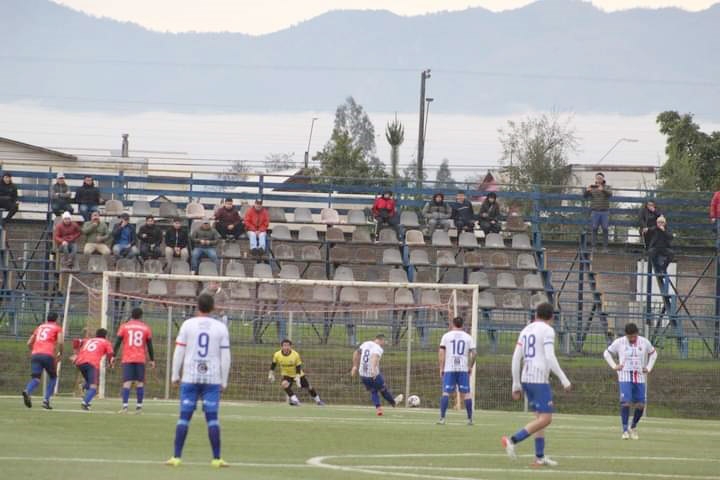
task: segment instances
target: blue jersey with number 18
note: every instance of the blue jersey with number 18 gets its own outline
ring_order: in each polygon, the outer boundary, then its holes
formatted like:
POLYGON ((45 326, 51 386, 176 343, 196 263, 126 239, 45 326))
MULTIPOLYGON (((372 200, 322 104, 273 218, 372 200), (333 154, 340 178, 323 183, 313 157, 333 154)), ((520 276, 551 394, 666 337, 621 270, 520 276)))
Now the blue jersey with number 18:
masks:
POLYGON ((554 348, 555 333, 553 328, 543 321, 534 321, 523 329, 518 337, 517 348, 521 348, 523 355, 523 365, 521 379, 521 383, 549 383, 549 374, 551 370, 551 366, 548 360, 546 352, 546 345, 552 351, 554 348))
POLYGON ((174 370, 182 366, 182 383, 209 384, 226 385, 229 365, 224 368, 222 355, 223 349, 230 349, 228 328, 222 322, 210 317, 194 317, 185 321, 182 325, 176 340, 176 347, 184 347, 184 354, 178 365, 173 365, 173 378, 178 372, 174 370))

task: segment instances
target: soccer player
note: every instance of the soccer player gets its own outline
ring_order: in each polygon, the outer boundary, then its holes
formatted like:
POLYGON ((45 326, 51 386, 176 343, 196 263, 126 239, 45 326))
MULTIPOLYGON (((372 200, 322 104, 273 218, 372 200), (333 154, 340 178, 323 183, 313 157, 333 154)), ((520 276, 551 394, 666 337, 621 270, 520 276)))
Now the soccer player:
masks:
POLYGON ((174 454, 165 465, 176 467, 180 465, 182 453, 190 422, 197 405, 198 398, 202 399, 203 405, 213 457, 211 466, 217 468, 229 466, 221 457, 221 441, 218 414, 221 393, 227 386, 231 362, 229 335, 227 327, 221 322, 210 316, 214 308, 214 300, 212 296, 203 293, 198 297, 197 308, 197 315, 183 322, 177 337, 172 367, 172 382, 176 385, 180 382, 182 369, 182 381, 180 385, 180 417, 177 423, 174 444, 174 454))
POLYGON ((531 466, 556 466, 557 462, 544 455, 545 440, 544 429, 551 424, 554 407, 549 379, 550 372, 560 379, 565 391, 571 390, 571 383, 559 365, 554 350, 555 333, 551 325, 553 318, 553 306, 548 303, 542 303, 536 307, 536 319, 522 330, 519 336, 512 360, 512 400, 520 400, 523 390, 530 406, 535 412, 535 419, 509 438, 504 435, 501 440, 504 447, 511 460, 516 458, 515 445, 533 435, 535 436, 535 459, 531 466))
POLYGON ((85 396, 81 404, 82 409, 88 411, 91 409, 91 402, 97 392, 100 368, 103 357, 107 356, 109 361, 110 367, 114 366, 113 346, 107 339, 107 329, 101 328, 96 331, 95 338, 84 339, 75 360, 75 364, 85 380, 84 388, 85 392, 85 396))
POLYGON ((149 367, 155 369, 154 354, 152 339, 152 329, 142 321, 143 312, 142 308, 134 308, 131 313, 131 319, 119 327, 114 347, 114 353, 117 357, 122 344, 122 356, 121 361, 123 370, 122 401, 122 409, 118 412, 125 415, 128 411, 128 404, 131 386, 135 383, 137 397, 136 414, 142 413, 144 394, 146 351, 150 359, 149 367))
POLYGON ((57 313, 52 312, 47 315, 47 321, 37 327, 26 343, 31 351, 31 379, 22 392, 23 400, 26 407, 31 409, 32 405, 31 395, 39 385, 43 370, 47 373, 49 379, 42 404, 43 408, 48 410, 52 409, 50 402, 57 381, 56 360, 61 359, 63 350, 63 330, 57 323, 58 317, 57 313))
POLYGON ((303 370, 303 365, 299 353, 292 348, 292 341, 288 339, 284 339, 281 343, 281 349, 273 354, 271 366, 268 375, 268 379, 271 383, 275 381, 274 369, 279 365, 282 377, 281 386, 287 395, 290 406, 300 406, 299 400, 292 389, 293 382, 297 383, 302 389, 306 389, 318 406, 323 406, 324 402, 320 399, 319 395, 316 391, 310 384, 303 370))
POLYGON ((440 403, 440 419, 437 424, 445 425, 446 421, 446 414, 449 404, 449 394, 457 390, 464 395, 464 401, 467 413, 467 425, 473 425, 472 416, 473 412, 472 397, 469 378, 473 368, 476 356, 476 344, 472 337, 463 330, 464 319, 458 316, 452 319, 452 328, 442 336, 438 352, 440 375, 443 382, 443 392, 440 403))
POLYGON ((351 377, 359 373, 362 382, 366 389, 370 392, 372 401, 376 408, 376 414, 381 417, 383 413, 380 398, 380 394, 393 408, 402 401, 404 396, 400 394, 394 397, 385 384, 383 376, 380 371, 380 361, 384 352, 385 338, 384 334, 378 334, 374 340, 364 342, 353 354, 353 366, 351 372, 351 377))
POLYGON ((643 414, 646 401, 646 375, 651 372, 657 359, 657 353, 650 341, 640 335, 637 325, 629 322, 625 327, 625 336, 616 339, 605 351, 603 355, 610 367, 618 372, 621 410, 622 439, 639 439, 637 426, 643 414), (629 430, 628 426, 630 409, 631 404, 635 404, 633 419, 629 430), (617 355, 619 362, 615 363, 613 355, 617 355))

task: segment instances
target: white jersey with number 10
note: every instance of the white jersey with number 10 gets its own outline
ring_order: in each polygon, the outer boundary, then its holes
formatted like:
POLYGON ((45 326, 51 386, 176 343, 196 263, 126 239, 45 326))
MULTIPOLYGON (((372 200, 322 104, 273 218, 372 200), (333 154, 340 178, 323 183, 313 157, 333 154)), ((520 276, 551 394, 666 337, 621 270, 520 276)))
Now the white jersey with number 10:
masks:
POLYGON ((440 344, 445 350, 445 355, 444 372, 469 371, 468 360, 469 353, 476 348, 475 342, 471 336, 462 330, 451 330, 443 335, 440 344))
POLYGON ((383 354, 383 349, 375 341, 366 341, 359 347, 360 357, 359 375, 362 377, 374 377, 379 375, 379 361, 383 354), (371 359, 374 354, 379 356, 377 368, 373 370, 371 363, 371 359))
POLYGON ((194 317, 185 321, 181 327, 176 342, 176 353, 173 363, 173 379, 179 378, 182 366, 182 382, 186 383, 227 385, 229 370, 229 350, 230 346, 228 329, 222 322, 210 317, 194 317))

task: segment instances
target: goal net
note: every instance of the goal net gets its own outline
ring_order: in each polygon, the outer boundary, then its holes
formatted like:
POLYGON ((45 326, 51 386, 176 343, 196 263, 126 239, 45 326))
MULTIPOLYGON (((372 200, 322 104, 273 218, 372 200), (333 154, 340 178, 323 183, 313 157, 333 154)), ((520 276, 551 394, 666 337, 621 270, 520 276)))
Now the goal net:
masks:
MULTIPOLYGON (((363 342, 383 333, 387 341, 381 367, 392 394, 419 395, 425 407, 436 405, 439 397, 440 383, 436 347, 454 315, 463 315, 468 333, 477 338, 478 288, 463 284, 446 284, 307 280, 272 278, 245 278, 155 274, 107 271, 97 289, 87 286, 88 309, 97 312, 96 325, 108 329, 111 341, 120 324, 128 319, 133 307, 142 307, 145 321, 152 327, 157 367, 147 373, 146 396, 168 399, 177 394, 170 387, 170 368, 175 337, 183 321, 194 315, 197 295, 208 292, 215 297, 215 317, 229 325, 233 361, 226 398, 256 401, 284 401, 286 396, 277 383, 271 384, 267 378, 273 353, 279 349, 281 339, 289 338, 302 358, 305 372, 310 383, 329 404, 367 404, 367 395, 358 379, 350 377, 353 351, 363 342)), ((121 369, 104 369, 101 376, 100 395, 117 396, 121 383, 121 369)), ((310 400, 305 392, 300 392, 300 400, 310 400)))

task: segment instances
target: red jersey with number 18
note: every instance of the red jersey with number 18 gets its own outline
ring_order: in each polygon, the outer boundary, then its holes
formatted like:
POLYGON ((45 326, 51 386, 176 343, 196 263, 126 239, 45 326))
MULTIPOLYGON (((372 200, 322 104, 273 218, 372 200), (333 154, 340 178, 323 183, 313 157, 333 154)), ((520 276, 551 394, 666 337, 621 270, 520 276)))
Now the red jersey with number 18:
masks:
POLYGON ((149 326, 143 322, 138 320, 131 320, 121 325, 117 333, 117 337, 122 338, 122 363, 146 363, 146 344, 152 337, 152 332, 149 326))
POLYGON ((62 332, 62 328, 55 322, 47 322, 38 326, 33 333, 34 341, 32 348, 32 355, 49 355, 53 356, 55 353, 55 347, 59 337, 62 332))

